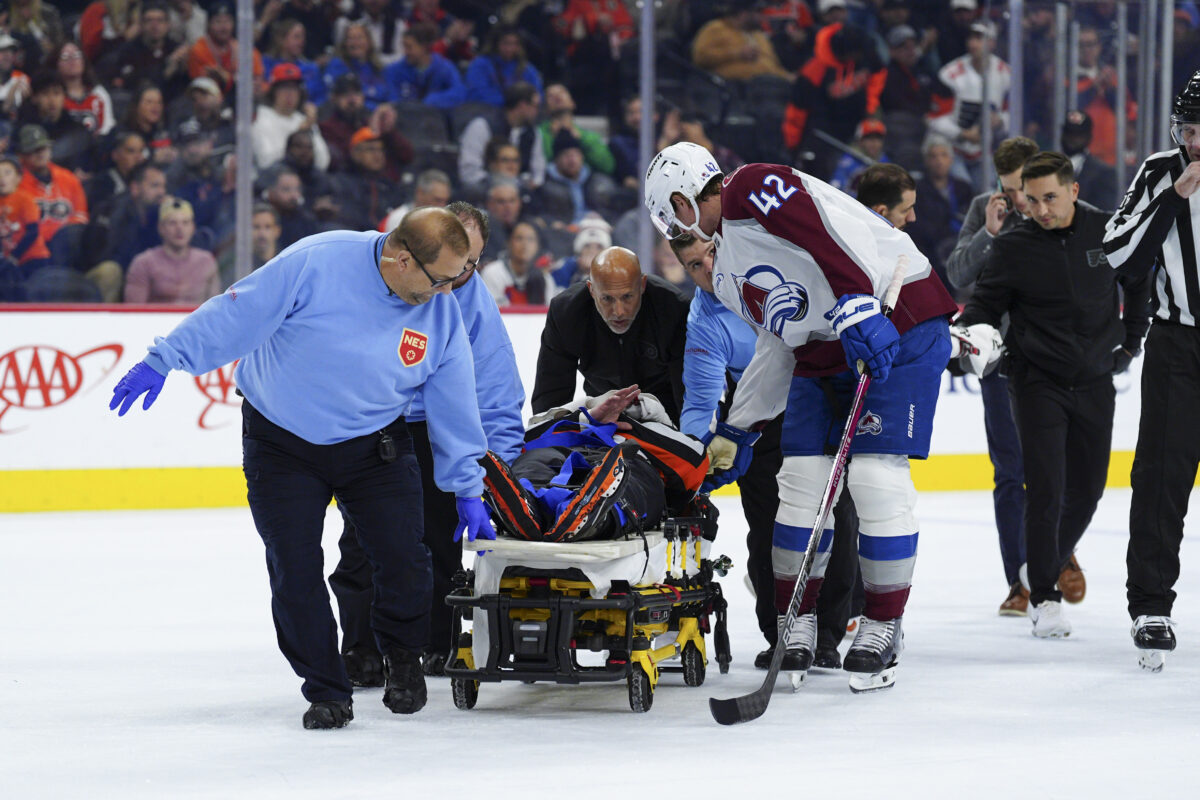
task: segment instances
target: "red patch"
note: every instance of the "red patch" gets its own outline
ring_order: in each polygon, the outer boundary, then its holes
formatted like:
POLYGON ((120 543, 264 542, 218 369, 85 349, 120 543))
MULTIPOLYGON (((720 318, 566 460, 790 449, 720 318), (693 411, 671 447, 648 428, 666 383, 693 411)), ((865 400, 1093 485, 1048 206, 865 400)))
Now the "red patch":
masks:
POLYGON ((412 367, 424 360, 427 351, 428 335, 404 328, 398 351, 399 358, 404 366, 412 367))

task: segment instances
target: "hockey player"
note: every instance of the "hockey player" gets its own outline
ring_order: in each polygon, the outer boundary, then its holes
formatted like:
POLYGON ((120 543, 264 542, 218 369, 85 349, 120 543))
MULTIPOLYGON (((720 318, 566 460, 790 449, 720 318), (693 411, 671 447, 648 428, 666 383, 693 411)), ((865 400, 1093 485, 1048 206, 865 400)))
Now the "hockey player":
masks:
MULTIPOLYGON (((859 553, 866 594, 863 620, 844 662, 854 692, 891 686, 902 645, 901 619, 909 592, 918 534, 908 457, 926 458, 942 370, 952 354, 947 319, 957 307, 909 237, 855 200, 804 173, 780 165, 748 164, 724 179, 711 153, 696 144, 678 143, 661 151, 648 166, 644 199, 656 226, 668 239, 687 232, 717 244, 712 285, 721 302, 759 330, 755 356, 745 371, 733 407, 709 443, 710 460, 732 478, 749 462, 755 426, 786 409, 782 435, 783 465, 778 476, 780 503, 774 535, 777 610, 785 612, 803 557, 832 464, 825 448, 838 440, 844 420, 834 419, 818 377, 831 375, 834 393, 847 397, 855 386, 854 365, 862 362, 873 377, 851 451, 847 482, 860 516, 859 553), (883 315, 879 300, 903 255, 909 260, 906 278, 891 320, 883 315)), ((795 626, 781 634, 787 649, 814 650, 816 627, 814 608, 829 555, 833 529, 831 520, 823 532, 795 626)))
POLYGON ((420 475, 404 418, 398 415, 418 389, 424 394, 438 486, 455 492, 460 534, 495 538, 482 499, 483 471, 477 462, 487 450, 476 401, 471 352, 458 305, 449 295, 452 283, 465 272, 469 243, 461 222, 444 208, 412 210, 391 234, 334 231, 307 237, 193 312, 165 337, 157 337, 148 354, 117 384, 110 406, 123 416, 143 393, 145 410, 154 402, 172 368, 199 375, 241 357, 235 376, 242 395, 244 468, 251 511, 265 546, 278 645, 303 683, 302 692, 311 705, 302 718, 305 729, 341 728, 353 719, 350 682, 337 648, 335 623, 324 584, 321 539, 327 507, 335 493, 355 525, 373 569, 372 629, 385 662, 384 704, 395 713, 416 713, 428 699, 419 654, 428 643, 431 582, 430 553, 422 542, 420 475))
POLYGON ((1147 157, 1119 208, 1108 224, 1103 246, 1110 264, 1123 274, 1140 275, 1158 266, 1154 276, 1153 323, 1146 341, 1141 390, 1142 405, 1138 437, 1131 477, 1130 538, 1127 555, 1127 597, 1129 613, 1134 623, 1131 631, 1142 667, 1157 672, 1176 643, 1171 614, 1180 567, 1179 553, 1188 501, 1200 459, 1200 427, 1189 420, 1187 412, 1200 402, 1200 351, 1197 235, 1200 231, 1200 70, 1195 73, 1174 101, 1170 133, 1178 147, 1147 157))

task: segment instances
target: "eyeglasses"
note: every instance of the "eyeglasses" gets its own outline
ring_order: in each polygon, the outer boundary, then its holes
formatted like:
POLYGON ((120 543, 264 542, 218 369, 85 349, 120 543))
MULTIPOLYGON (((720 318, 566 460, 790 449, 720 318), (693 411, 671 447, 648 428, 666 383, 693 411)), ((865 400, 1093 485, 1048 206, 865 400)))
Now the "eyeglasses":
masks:
POLYGON ((59 59, 61 61, 67 61, 82 60, 83 56, 81 52, 72 50, 68 51, 64 51, 60 54, 59 59))
MULTIPOLYGON (((476 266, 477 262, 468 261, 464 269, 458 274, 450 278, 435 279, 433 275, 427 270, 423 263, 419 260, 408 246, 406 241, 400 239, 400 243, 430 282, 431 288, 436 289, 449 285, 453 283, 465 275, 476 266)), ((381 260, 396 261, 395 257, 387 256, 389 257, 382 257, 381 260)))

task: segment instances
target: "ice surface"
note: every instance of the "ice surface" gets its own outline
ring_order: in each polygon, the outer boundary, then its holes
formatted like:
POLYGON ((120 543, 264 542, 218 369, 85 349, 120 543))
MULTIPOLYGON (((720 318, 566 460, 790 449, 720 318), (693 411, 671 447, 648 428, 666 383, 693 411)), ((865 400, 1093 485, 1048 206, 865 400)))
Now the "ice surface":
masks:
MULTIPOLYGON (((394 716, 380 704, 381 689, 358 691, 354 722, 344 731, 303 731, 299 683, 276 648, 262 548, 247 510, 0 515, 0 797, 241 798, 612 796, 613 791, 687 797, 758 797, 773 789, 798 797, 1196 797, 1200 738, 1200 547, 1185 538, 1176 616, 1180 644, 1158 676, 1138 669, 1124 606, 1124 560, 1129 492, 1109 491, 1078 551, 1090 585, 1085 603, 1066 608, 1075 631, 1067 641, 1035 640, 1026 619, 999 618, 995 612, 1006 592, 987 493, 924 494, 918 509, 923 528, 914 589, 905 620, 907 645, 893 690, 854 697, 843 674, 814 673, 796 695, 782 677, 765 717, 746 725, 723 729, 710 719, 706 698, 747 693, 762 680, 751 659, 762 646, 743 579, 745 527, 736 498, 719 498, 723 522, 716 549, 733 557, 739 568, 725 578, 735 662, 725 677, 712 664, 704 687, 687 688, 679 674, 665 674, 648 714, 630 712, 624 683, 583 686, 483 684, 475 711, 455 710, 446 680, 431 681, 429 705, 415 717, 394 716)), ((324 546, 332 569, 341 519, 330 513, 324 546)))

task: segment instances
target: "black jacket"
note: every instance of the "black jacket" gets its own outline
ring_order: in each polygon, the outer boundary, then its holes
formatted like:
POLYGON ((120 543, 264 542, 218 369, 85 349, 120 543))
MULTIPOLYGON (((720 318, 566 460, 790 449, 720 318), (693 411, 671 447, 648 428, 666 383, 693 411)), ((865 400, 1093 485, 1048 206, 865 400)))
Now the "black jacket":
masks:
POLYGON ((1010 375, 1017 381, 1032 368, 1064 387, 1082 386, 1112 374, 1114 350, 1121 345, 1136 355, 1149 325, 1149 276, 1119 277, 1106 260, 1102 245, 1108 214, 1079 201, 1071 228, 1046 231, 1031 219, 1022 220, 1013 229, 995 238, 991 256, 976 284, 974 293, 956 324, 964 326, 984 322, 999 328, 1001 316, 1007 311, 1012 319, 1005 341, 1010 361, 1010 375), (1125 291, 1124 315, 1121 311, 1118 281, 1125 291))
POLYGON ((638 313, 628 331, 620 336, 612 332, 597 311, 586 282, 573 285, 551 300, 542 336, 531 406, 535 414, 568 403, 575 397, 576 372, 583 375, 585 393, 591 396, 635 384, 661 401, 673 422, 678 423, 683 400, 683 363, 690 298, 667 281, 656 276, 649 276, 638 313))

